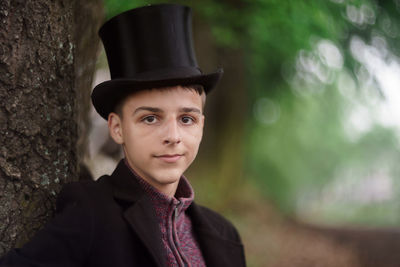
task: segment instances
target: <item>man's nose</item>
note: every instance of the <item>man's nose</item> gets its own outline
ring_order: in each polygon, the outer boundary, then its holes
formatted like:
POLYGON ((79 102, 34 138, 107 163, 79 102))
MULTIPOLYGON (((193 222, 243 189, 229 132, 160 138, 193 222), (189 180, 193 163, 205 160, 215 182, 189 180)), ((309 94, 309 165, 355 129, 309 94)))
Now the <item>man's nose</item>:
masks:
POLYGON ((170 118, 172 119, 167 120, 166 122, 164 134, 164 138, 163 143, 166 144, 179 144, 181 141, 181 135, 178 123, 176 119, 170 118))

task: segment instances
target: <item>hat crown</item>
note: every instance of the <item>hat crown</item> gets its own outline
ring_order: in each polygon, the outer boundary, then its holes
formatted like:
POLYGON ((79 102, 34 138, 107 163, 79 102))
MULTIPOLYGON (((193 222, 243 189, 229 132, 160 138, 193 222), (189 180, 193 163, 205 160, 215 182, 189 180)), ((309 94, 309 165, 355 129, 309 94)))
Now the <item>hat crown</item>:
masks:
POLYGON ((125 97, 133 92, 147 89, 179 86, 202 85, 206 94, 214 87, 222 76, 223 71, 220 67, 215 73, 203 74, 198 66, 193 47, 191 22, 191 9, 185 6, 172 4, 160 4, 133 9, 120 14, 110 19, 100 28, 99 33, 105 49, 112 79, 99 84, 94 88, 91 96, 93 105, 98 113, 106 120, 110 112, 114 111, 116 105, 125 97))
POLYGON ((195 55, 192 41, 191 20, 191 10, 189 7, 172 4, 161 4, 142 7, 130 10, 114 17, 105 23, 98 32, 104 44, 112 79, 123 78, 139 78, 143 74, 155 72, 162 72, 162 70, 185 69, 192 74, 201 73, 198 67, 195 55))

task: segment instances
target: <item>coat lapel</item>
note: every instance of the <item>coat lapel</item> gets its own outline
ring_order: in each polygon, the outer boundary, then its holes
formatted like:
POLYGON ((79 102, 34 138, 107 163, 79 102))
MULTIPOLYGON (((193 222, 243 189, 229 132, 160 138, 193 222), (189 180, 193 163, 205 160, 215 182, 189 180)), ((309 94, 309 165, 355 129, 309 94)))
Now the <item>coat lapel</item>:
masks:
POLYGON ((127 221, 135 233, 137 234, 157 263, 158 266, 165 266, 165 250, 162 246, 162 242, 159 242, 162 240, 160 231, 155 215, 153 211, 154 209, 151 205, 150 201, 143 198, 130 207, 125 211, 124 216, 127 221))
POLYGON ((218 222, 214 221, 210 224, 209 218, 202 212, 201 208, 194 203, 188 208, 188 213, 192 220, 193 229, 196 234, 196 237, 199 242, 203 256, 205 259, 207 266, 227 266, 231 267, 240 266, 245 266, 243 245, 241 244, 238 235, 236 240, 231 239, 231 240, 221 234, 217 229, 225 227, 222 224, 218 225, 218 222))
POLYGON ((111 182, 113 185, 113 191, 114 197, 121 206, 125 207, 123 216, 132 229, 142 241, 144 245, 150 253, 158 266, 165 266, 166 257, 165 255, 165 251, 160 240, 162 239, 155 212, 150 200, 141 188, 133 174, 125 164, 122 159, 111 176, 111 182))

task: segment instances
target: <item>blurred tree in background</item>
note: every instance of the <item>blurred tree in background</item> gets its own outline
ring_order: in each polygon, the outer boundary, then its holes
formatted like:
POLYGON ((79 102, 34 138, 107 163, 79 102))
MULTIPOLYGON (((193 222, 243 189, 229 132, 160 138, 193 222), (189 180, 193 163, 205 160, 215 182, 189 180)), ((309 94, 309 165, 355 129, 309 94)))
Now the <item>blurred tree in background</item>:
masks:
POLYGON ((334 219, 343 222, 399 224, 400 218, 397 214, 399 189, 395 179, 399 172, 398 163, 399 111, 393 103, 398 101, 399 75, 398 47, 399 39, 398 1, 386 1, 381 3, 376 1, 290 1, 273 4, 269 1, 260 1, 255 14, 251 16, 250 61, 253 68, 249 73, 250 81, 253 120, 249 120, 246 165, 251 176, 262 186, 263 190, 285 211, 292 213, 296 212, 313 220, 334 219), (268 10, 271 15, 267 19, 268 10))

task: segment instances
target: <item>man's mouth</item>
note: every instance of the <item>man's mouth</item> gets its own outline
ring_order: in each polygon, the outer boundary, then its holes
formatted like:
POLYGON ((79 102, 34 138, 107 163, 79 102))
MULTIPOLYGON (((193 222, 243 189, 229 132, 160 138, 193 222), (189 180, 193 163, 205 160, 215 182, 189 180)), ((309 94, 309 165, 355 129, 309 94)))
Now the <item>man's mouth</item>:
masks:
POLYGON ((178 161, 183 155, 184 154, 162 154, 164 155, 159 155, 155 157, 167 163, 173 163, 178 161))

